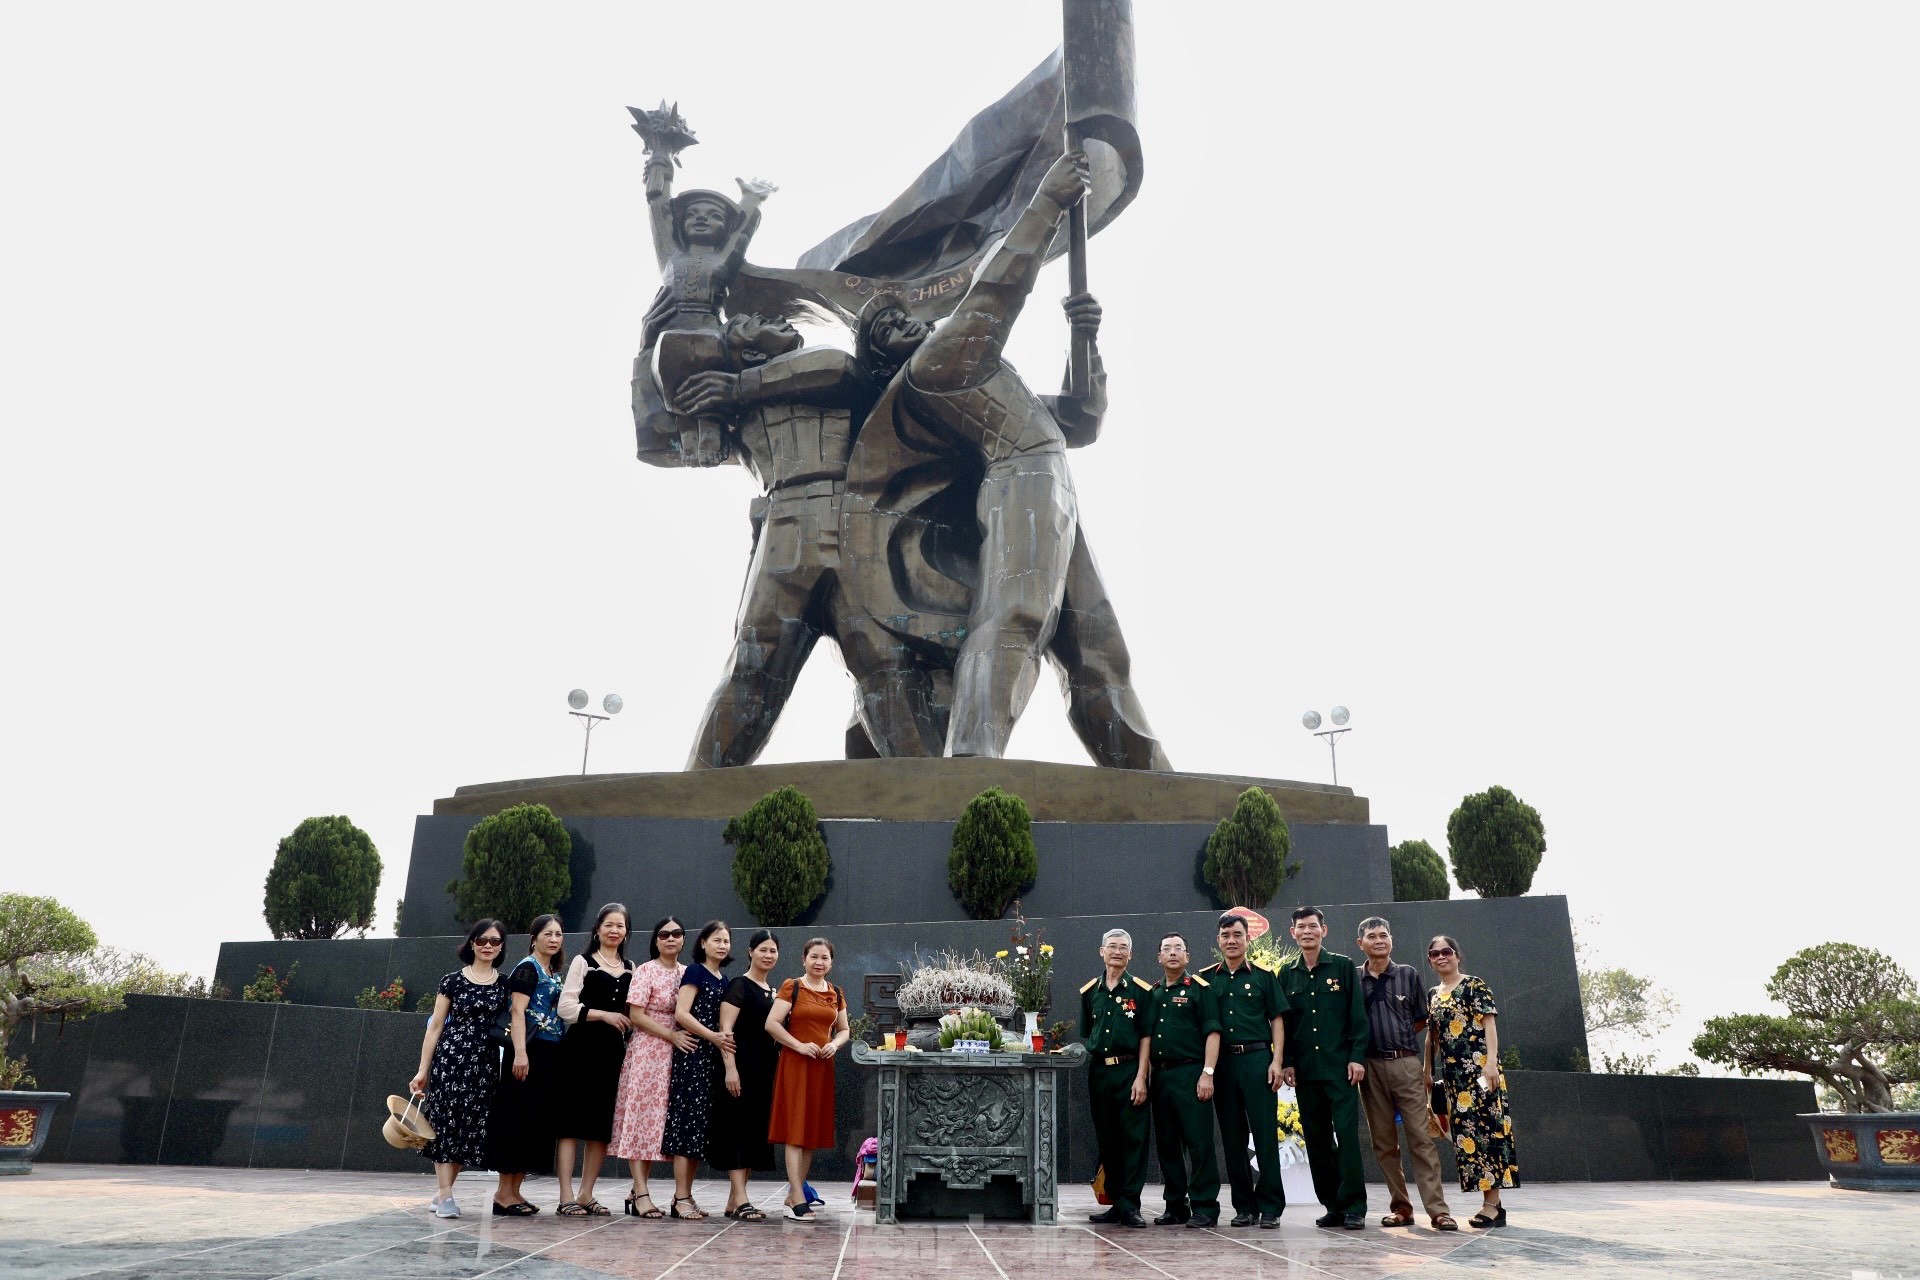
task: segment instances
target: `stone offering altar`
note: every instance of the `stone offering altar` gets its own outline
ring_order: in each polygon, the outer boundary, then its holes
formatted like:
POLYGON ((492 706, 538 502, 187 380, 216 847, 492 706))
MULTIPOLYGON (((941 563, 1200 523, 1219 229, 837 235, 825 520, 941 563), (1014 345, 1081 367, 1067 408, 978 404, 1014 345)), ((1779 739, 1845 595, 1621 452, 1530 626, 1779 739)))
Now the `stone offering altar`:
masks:
POLYGON ((1058 1100, 1065 1090, 1060 1073, 1085 1065, 1086 1049, 1078 1044, 1054 1053, 891 1052, 854 1044, 853 1061, 879 1071, 876 1221, 888 1225, 906 1218, 967 1217, 1024 1217, 1035 1225, 1054 1225, 1057 1215, 1058 1100))

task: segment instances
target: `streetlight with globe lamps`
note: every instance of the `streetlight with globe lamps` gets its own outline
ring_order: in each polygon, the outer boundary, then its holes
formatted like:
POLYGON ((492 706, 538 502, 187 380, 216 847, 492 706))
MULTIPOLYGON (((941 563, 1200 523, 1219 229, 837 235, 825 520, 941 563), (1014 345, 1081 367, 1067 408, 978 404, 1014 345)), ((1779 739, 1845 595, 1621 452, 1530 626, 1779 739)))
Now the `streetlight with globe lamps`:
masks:
POLYGON ((1351 715, 1347 707, 1338 704, 1330 710, 1329 716, 1335 728, 1320 730, 1322 719, 1318 711, 1310 710, 1302 715, 1302 725, 1315 735, 1326 739, 1332 764, 1334 785, 1338 786, 1337 759, 1337 739, 1350 730, 1347 726, 1351 715))
POLYGON ((591 733, 596 723, 608 720, 611 716, 620 712, 624 704, 621 696, 616 693, 609 693, 601 700, 605 715, 584 711, 590 700, 590 695, 583 689, 576 688, 570 691, 567 699, 571 714, 582 721, 585 729, 581 772, 582 776, 586 776, 588 753, 590 749, 591 733))

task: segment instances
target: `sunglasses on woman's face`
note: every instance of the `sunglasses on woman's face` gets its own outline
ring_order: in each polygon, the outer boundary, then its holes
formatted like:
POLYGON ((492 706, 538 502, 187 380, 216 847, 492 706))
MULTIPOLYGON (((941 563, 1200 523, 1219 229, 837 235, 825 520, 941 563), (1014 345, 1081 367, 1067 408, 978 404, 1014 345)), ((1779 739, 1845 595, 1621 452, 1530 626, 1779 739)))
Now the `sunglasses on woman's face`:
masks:
POLYGON ((1427 955, 1431 959, 1435 959, 1453 956, 1456 952, 1451 948, 1428 949, 1427 955))
POLYGON ((656 934, 656 937, 661 940, 668 940, 685 937, 683 929, 663 929, 656 934))
POLYGON ((488 947, 497 948, 503 945, 502 939, 495 937, 493 938, 485 938, 475 939, 475 947, 488 947))

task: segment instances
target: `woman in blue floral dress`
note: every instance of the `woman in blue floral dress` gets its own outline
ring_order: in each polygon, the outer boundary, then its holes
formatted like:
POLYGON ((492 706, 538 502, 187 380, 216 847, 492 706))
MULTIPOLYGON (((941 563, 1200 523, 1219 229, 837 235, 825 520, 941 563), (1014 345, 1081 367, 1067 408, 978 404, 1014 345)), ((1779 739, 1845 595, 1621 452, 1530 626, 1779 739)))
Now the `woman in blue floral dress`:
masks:
POLYGON ((1482 1209, 1467 1224, 1476 1228, 1505 1226, 1507 1217, 1500 1191, 1519 1187, 1517 1154, 1504 1079, 1498 1064, 1497 1008, 1490 988, 1482 979, 1460 972, 1461 952, 1455 939, 1442 935, 1430 940, 1427 955, 1439 983, 1430 990, 1427 1060, 1430 1077, 1443 1087, 1446 1117, 1463 1191, 1479 1191, 1483 1198, 1482 1209))
POLYGON ((430 1207, 437 1216, 448 1219, 461 1216, 452 1194, 454 1180, 465 1167, 486 1169, 488 1121, 494 1087, 496 1052, 489 1041, 491 1027, 508 994, 494 965, 504 945, 504 926, 496 919, 483 919, 474 925, 457 952, 464 967, 442 978, 423 1041, 419 1070, 410 1082, 410 1092, 426 1095, 424 1111, 437 1136, 421 1150, 435 1164, 437 1185, 430 1207))
POLYGON ((500 1174, 493 1207, 495 1216, 531 1216, 539 1211, 522 1195, 522 1182, 529 1173, 553 1172, 556 1134, 555 1100, 563 1087, 560 1047, 567 1026, 558 1014, 565 964, 563 927, 557 915, 538 916, 529 927, 530 953, 511 970, 506 979, 507 998, 513 1012, 494 1094, 488 1132, 489 1166, 500 1174))

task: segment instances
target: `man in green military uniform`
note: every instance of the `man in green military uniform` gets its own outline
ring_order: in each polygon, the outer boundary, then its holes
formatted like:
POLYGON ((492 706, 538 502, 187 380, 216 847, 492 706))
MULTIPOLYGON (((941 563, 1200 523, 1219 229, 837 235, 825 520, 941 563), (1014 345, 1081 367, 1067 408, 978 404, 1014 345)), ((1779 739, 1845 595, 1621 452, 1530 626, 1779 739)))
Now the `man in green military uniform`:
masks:
POLYGON ((1215 1157, 1211 1101, 1221 1036, 1213 990, 1205 978, 1188 973, 1189 951, 1183 935, 1171 932, 1161 939, 1158 954, 1164 977, 1155 985, 1147 1029, 1151 1037, 1151 1111, 1163 1181, 1165 1211, 1153 1224, 1210 1227, 1218 1221, 1219 1176, 1215 1157))
POLYGON ((1295 1087, 1316 1196, 1327 1211, 1315 1224, 1325 1228, 1365 1229, 1366 1196, 1359 1133, 1359 1083, 1364 1079, 1369 1033, 1363 993, 1356 967, 1350 957, 1322 950, 1326 917, 1317 907, 1303 906, 1292 912, 1290 932, 1300 951, 1300 960, 1282 970, 1281 980, 1294 1009, 1294 1024, 1286 1048, 1284 1082, 1295 1087))
POLYGON ((1216 941, 1225 962, 1200 970, 1214 991, 1222 1032, 1221 1058, 1213 1101, 1223 1143, 1235 1213, 1231 1226, 1276 1229, 1286 1204, 1278 1153, 1276 1095, 1286 1043, 1284 1017, 1290 1005, 1276 975, 1249 963, 1247 920, 1230 912, 1218 918, 1216 941), (1246 1154, 1251 1134, 1260 1168, 1256 1187, 1246 1154))
POLYGON ((1080 1032, 1090 1054, 1089 1081, 1090 1107, 1110 1208, 1089 1220, 1144 1228, 1139 1206, 1147 1169, 1149 1113, 1147 1109, 1150 1039, 1147 1023, 1152 986, 1127 972, 1132 940, 1126 930, 1114 929, 1103 934, 1101 953, 1106 973, 1082 986, 1080 1032))

